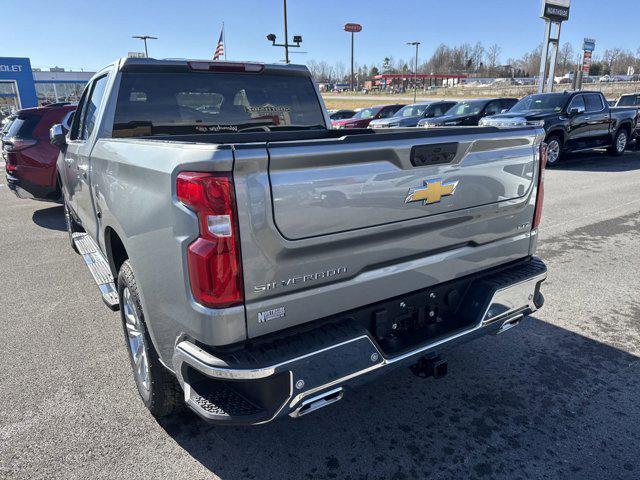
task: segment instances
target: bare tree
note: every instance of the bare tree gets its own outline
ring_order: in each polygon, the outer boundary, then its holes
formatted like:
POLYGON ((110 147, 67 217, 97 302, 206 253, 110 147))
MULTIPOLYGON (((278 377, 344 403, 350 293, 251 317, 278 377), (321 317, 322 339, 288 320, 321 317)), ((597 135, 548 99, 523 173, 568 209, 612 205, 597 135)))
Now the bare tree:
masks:
POLYGON ((487 61, 489 69, 494 69, 498 66, 500 58, 501 51, 501 47, 497 44, 493 44, 488 48, 487 55, 487 61))
POLYGON ((569 42, 565 42, 562 46, 558 54, 558 69, 557 74, 563 75, 571 71, 573 66, 574 54, 574 50, 572 44, 569 42))

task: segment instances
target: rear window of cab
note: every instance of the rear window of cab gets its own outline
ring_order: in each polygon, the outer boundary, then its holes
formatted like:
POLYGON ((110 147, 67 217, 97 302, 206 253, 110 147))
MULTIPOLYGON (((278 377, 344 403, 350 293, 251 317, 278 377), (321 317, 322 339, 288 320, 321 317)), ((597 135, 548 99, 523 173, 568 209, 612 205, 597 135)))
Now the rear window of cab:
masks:
POLYGON ((296 126, 315 126, 324 124, 324 115, 310 77, 270 74, 204 73, 133 73, 123 73, 117 100, 113 130, 113 137, 134 137, 145 136, 242 132, 247 130, 266 131, 271 127, 296 126))

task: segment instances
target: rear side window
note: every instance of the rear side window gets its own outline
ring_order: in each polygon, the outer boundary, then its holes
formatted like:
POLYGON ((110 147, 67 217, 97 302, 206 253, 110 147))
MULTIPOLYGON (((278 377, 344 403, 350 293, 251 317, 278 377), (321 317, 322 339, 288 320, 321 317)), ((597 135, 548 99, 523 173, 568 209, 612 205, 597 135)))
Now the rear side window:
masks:
POLYGON ((640 104, 640 96, 636 95, 623 95, 619 100, 617 104, 617 106, 636 106, 640 104))
POLYGON ((120 137, 240 132, 244 130, 269 129, 290 126, 324 126, 324 117, 311 78, 270 74, 213 73, 206 72, 182 73, 132 73, 122 74, 116 109, 113 130, 113 137, 120 137))
POLYGON ((604 109, 604 104, 603 104, 601 96, 597 94, 585 94, 586 111, 591 112, 595 112, 600 111, 604 109))
POLYGON ((33 138, 33 133, 41 118, 39 115, 27 115, 23 116, 18 116, 11 124, 6 134, 7 137, 13 137, 21 139, 29 139, 33 138))

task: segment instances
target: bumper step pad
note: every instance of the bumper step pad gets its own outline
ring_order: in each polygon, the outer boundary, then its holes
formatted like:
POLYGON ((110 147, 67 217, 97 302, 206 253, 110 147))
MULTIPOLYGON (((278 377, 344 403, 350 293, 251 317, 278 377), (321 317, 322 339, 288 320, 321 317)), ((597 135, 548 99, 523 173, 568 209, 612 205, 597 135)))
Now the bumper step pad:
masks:
POLYGON ((114 279, 107 261, 102 254, 93 239, 87 233, 73 233, 73 240, 76 247, 90 271, 101 293, 103 301, 111 310, 115 311, 119 310, 119 301, 117 291, 115 287, 114 279))
POLYGON ((200 407, 211 414, 222 418, 227 417, 248 417, 257 415, 261 413, 262 409, 251 402, 227 384, 221 383, 210 382, 202 385, 197 384, 192 386, 194 393, 192 397, 194 402, 200 407))

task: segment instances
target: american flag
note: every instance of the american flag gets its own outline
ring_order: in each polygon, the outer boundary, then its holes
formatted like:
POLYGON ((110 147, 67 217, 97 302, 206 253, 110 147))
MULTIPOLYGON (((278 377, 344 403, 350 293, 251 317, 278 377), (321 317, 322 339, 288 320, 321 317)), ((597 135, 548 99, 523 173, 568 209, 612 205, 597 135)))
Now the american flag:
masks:
POLYGON ((213 58, 213 60, 219 60, 224 54, 224 26, 221 31, 220 35, 215 52, 213 58))

